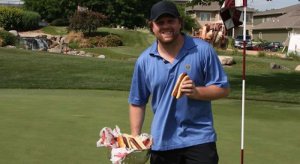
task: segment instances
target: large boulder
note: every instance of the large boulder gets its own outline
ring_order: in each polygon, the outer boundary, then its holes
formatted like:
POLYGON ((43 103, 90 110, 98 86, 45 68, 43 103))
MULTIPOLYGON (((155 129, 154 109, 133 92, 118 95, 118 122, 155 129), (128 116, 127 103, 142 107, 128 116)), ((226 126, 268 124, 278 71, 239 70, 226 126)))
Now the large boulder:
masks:
POLYGON ((297 67, 296 65, 295 71, 300 72, 300 65, 298 65, 297 67))
POLYGON ((228 56, 218 56, 219 59, 222 65, 232 65, 236 63, 233 58, 234 57, 228 56))
POLYGON ((18 32, 15 30, 9 30, 11 31, 7 31, 17 37, 19 37, 20 36, 18 32))

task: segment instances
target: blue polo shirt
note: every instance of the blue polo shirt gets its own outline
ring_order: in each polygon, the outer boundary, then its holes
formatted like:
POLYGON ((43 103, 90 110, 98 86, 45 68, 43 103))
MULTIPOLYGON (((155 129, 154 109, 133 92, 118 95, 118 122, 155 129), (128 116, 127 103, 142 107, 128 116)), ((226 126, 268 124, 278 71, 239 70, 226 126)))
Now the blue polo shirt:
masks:
POLYGON ((215 85, 221 87, 229 87, 228 80, 216 53, 209 43, 199 39, 184 35, 184 44, 173 63, 166 62, 159 54, 157 48, 157 42, 155 42, 141 54, 136 63, 134 70, 129 98, 129 103, 137 105, 146 105, 151 94, 152 110, 154 114, 151 129, 151 133, 153 140, 152 150, 157 150, 161 151, 182 148, 199 144, 216 141, 216 134, 213 125, 213 119, 210 101, 202 101, 190 99, 185 95, 179 99, 174 98, 171 94, 177 79, 181 73, 186 72, 194 82, 196 86, 204 86, 215 85))

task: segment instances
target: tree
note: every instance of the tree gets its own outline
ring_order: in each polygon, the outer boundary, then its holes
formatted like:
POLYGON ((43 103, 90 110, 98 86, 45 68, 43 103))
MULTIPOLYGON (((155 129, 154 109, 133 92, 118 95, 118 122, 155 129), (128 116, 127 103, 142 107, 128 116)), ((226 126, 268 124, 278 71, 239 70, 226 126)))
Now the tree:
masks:
POLYGON ((73 1, 67 0, 44 0, 40 1, 34 0, 22 0, 24 1, 24 5, 27 10, 29 10, 37 12, 41 15, 42 19, 44 19, 50 22, 56 19, 61 18, 67 18, 71 16, 76 10, 77 6, 80 1, 81 0, 71 0, 73 1))
POLYGON ((150 13, 149 11, 152 5, 161 0, 146 0, 148 1, 142 0, 105 0, 101 1, 95 0, 87 0, 83 2, 83 5, 94 11, 100 12, 109 17, 110 23, 113 26, 119 25, 124 26, 130 28, 138 27, 142 27, 146 25, 146 19, 150 17, 150 13))
MULTIPOLYGON (((41 1, 33 0, 23 0, 25 8, 32 11, 38 12, 42 18, 49 22, 58 19, 68 19, 74 14, 77 9, 78 5, 86 7, 90 10, 95 12, 99 12, 108 17, 109 23, 112 26, 118 26, 116 25, 124 26, 130 28, 139 27, 143 27, 147 25, 147 20, 150 16, 150 10, 152 5, 160 0, 106 0, 45 0, 41 1)), ((217 1, 221 4, 224 0, 192 0, 189 5, 203 4, 207 4, 211 2, 217 1)))
POLYGON ((88 10, 86 11, 76 11, 72 17, 71 16, 70 21, 69 30, 80 31, 84 32, 88 32, 88 36, 89 34, 90 36, 91 32, 95 32, 99 26, 101 26, 106 18, 105 16, 100 13, 95 12, 88 10))

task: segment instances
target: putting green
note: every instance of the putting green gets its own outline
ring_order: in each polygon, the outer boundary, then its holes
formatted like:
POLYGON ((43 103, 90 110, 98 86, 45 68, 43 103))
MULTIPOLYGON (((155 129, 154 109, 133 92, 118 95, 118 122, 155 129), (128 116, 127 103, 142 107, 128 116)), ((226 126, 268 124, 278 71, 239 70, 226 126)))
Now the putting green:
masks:
MULTIPOLYGON (((0 127, 1 131, 0 136, 0 163, 11 164, 20 163, 67 164, 80 164, 84 163, 93 164, 104 164, 109 163, 104 152, 96 147, 96 142, 99 138, 98 134, 100 129, 106 126, 113 127, 118 124, 123 132, 129 132, 128 110, 127 97, 129 92, 117 91, 83 90, 48 90, 4 89, 0 89, 0 127)), ((245 125, 245 163, 260 164, 273 163, 271 164, 297 163, 299 158, 300 148, 299 138, 300 134, 299 128, 300 108, 300 104, 289 104, 272 102, 254 101, 246 100, 245 125)), ((221 99, 213 102, 215 124, 218 134, 218 147, 220 159, 220 164, 238 164, 240 160, 240 126, 241 104, 240 100, 221 99)), ((151 113, 149 109, 145 122, 144 131, 149 133, 151 117, 151 113)))

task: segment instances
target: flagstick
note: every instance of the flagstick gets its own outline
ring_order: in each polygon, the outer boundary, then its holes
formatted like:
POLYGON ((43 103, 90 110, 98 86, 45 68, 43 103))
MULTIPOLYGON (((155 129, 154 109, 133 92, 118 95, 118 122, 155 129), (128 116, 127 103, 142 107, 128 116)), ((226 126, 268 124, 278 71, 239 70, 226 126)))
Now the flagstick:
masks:
POLYGON ((245 104, 245 70, 246 62, 245 64, 246 58, 246 16, 247 0, 243 0, 244 17, 243 20, 243 64, 242 87, 242 107, 241 130, 241 164, 245 163, 244 162, 244 122, 245 104))

